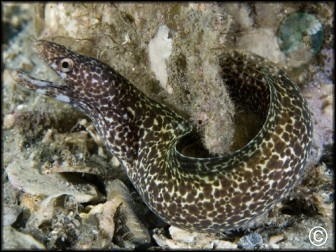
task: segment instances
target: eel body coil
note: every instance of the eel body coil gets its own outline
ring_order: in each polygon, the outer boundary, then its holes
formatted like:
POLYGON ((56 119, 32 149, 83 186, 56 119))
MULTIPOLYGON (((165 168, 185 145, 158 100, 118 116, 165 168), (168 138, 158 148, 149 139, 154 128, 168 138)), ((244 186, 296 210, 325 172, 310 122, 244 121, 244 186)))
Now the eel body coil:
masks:
POLYGON ((217 232, 241 227, 268 210, 288 193, 299 180, 304 170, 311 147, 312 131, 312 120, 308 106, 298 87, 284 72, 256 55, 237 52, 224 53, 220 58, 223 78, 233 99, 242 102, 244 106, 248 106, 263 122, 262 128, 244 147, 224 156, 195 157, 186 155, 183 151, 194 129, 188 121, 164 105, 158 103, 145 96, 125 78, 109 66, 99 60, 75 53, 56 43, 40 40, 35 42, 33 50, 58 74, 65 84, 57 83, 33 78, 20 71, 13 72, 13 77, 18 84, 34 91, 73 105, 90 117, 109 151, 119 159, 126 170, 129 178, 148 207, 165 221, 170 224, 184 229, 202 232, 217 232))

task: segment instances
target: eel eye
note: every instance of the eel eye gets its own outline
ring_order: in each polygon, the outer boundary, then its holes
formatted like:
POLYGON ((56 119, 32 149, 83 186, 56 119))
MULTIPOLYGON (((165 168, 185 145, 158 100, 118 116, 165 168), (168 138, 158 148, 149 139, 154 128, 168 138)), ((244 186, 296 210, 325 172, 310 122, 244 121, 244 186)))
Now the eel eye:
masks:
POLYGON ((74 61, 72 59, 68 58, 65 58, 60 61, 58 67, 59 65, 59 69, 63 72, 68 72, 72 70, 73 69, 74 61))

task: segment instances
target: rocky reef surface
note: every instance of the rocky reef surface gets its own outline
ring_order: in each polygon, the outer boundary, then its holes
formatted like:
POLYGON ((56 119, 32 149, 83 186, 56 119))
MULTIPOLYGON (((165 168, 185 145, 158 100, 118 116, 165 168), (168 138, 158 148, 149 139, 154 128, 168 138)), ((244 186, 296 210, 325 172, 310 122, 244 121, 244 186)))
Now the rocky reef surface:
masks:
POLYGON ((334 182, 333 178, 334 112, 334 3, 218 3, 148 3, 138 4, 84 3, 40 3, 36 4, 2 3, 4 25, 2 87, 2 157, 3 248, 12 249, 24 248, 55 249, 110 249, 121 248, 174 249, 179 248, 216 249, 253 248, 270 249, 334 249, 334 182), (314 116, 314 145, 309 166, 303 180, 281 203, 247 227, 227 233, 212 234, 192 233, 168 226, 149 211, 133 188, 117 159, 106 150, 89 119, 72 107, 49 98, 24 90, 16 85, 10 75, 10 70, 22 70, 42 79, 57 80, 57 76, 34 54, 31 47, 33 39, 51 40, 64 45, 77 52, 100 59, 113 67, 149 96, 182 113, 196 125, 202 137, 202 143, 210 153, 227 153, 244 145, 255 133, 254 119, 240 111, 231 100, 220 76, 218 57, 222 51, 245 50, 261 55, 285 69, 300 87, 310 106, 314 116), (326 241, 322 246, 314 246, 314 239, 326 241), (316 230, 320 237, 314 237, 314 227, 324 228, 316 230))

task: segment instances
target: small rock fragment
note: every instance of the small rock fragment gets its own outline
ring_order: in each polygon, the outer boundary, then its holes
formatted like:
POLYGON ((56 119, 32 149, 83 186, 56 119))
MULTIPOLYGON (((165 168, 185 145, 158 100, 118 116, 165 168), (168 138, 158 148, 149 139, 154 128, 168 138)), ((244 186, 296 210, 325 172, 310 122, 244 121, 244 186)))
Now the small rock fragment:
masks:
POLYGON ((169 229, 170 234, 172 237, 172 239, 178 241, 186 243, 192 243, 197 235, 198 235, 198 233, 186 231, 176 227, 172 226, 169 229))
POLYGON ((285 236, 284 238, 284 235, 280 234, 272 236, 271 236, 269 240, 269 244, 272 245, 273 245, 283 240, 284 240, 285 236))
MULTIPOLYGON (((130 249, 134 249, 140 246, 145 246, 150 243, 151 239, 149 235, 148 231, 140 221, 134 212, 133 202, 130 194, 127 188, 120 180, 117 179, 112 181, 108 181, 106 185, 107 197, 107 202, 94 206, 87 215, 81 214, 82 218, 86 220, 87 224, 95 226, 94 229, 98 230, 96 240, 100 247, 104 248, 108 248, 111 246, 112 242, 124 248, 130 249)), ((84 245, 85 241, 80 239, 75 248, 85 248, 84 245)))
POLYGON ((59 193, 61 194, 58 194, 52 195, 41 201, 38 205, 38 209, 32 213, 32 214, 27 223, 27 226, 29 226, 33 228, 38 228, 44 223, 49 222, 54 218, 57 213, 57 208, 62 208, 63 213, 65 213, 70 210, 68 209, 64 209, 65 202, 69 199, 66 198, 71 197, 70 195, 59 193))
POLYGON ((216 249, 237 249, 237 244, 227 241, 219 240, 214 240, 213 243, 213 248, 216 249))
POLYGON ((172 239, 165 237, 162 229, 158 229, 154 230, 153 238, 159 246, 163 248, 176 249, 192 249, 190 248, 197 249, 209 250, 218 249, 228 249, 237 248, 237 244, 232 243, 228 241, 222 240, 220 239, 224 238, 218 234, 212 234, 192 232, 186 231, 173 226, 169 227, 169 232, 172 239))
POLYGON ((172 240, 167 238, 163 235, 159 233, 155 233, 157 234, 153 234, 153 238, 159 246, 165 249, 165 248, 172 249, 186 249, 191 248, 191 246, 182 242, 172 240))
POLYGON ((263 242, 263 240, 260 234, 258 233, 251 233, 247 235, 242 237, 239 242, 238 244, 238 248, 249 249, 253 249, 257 248, 261 246, 263 242))
POLYGON ((38 241, 36 240, 30 235, 25 234, 18 231, 13 228, 8 226, 3 228, 3 232, 2 234, 4 239, 2 239, 2 249, 20 250, 25 249, 35 250, 38 249, 46 249, 44 245, 38 241))
POLYGON ((17 161, 10 164, 6 168, 6 172, 8 176, 9 181, 13 187, 17 189, 22 190, 27 193, 32 195, 43 196, 50 196, 60 194, 69 194, 74 196, 78 202, 86 202, 102 197, 98 190, 95 186, 89 184, 85 179, 78 176, 73 176, 73 174, 68 174, 64 175, 58 174, 51 174, 41 175, 38 170, 29 165, 29 162, 23 159, 17 161))
POLYGON ((149 233, 147 229, 141 222, 137 216, 134 211, 134 205, 133 200, 129 192, 127 187, 119 180, 115 180, 106 184, 106 189, 108 197, 108 200, 120 202, 116 218, 117 218, 115 235, 114 239, 123 247, 130 248, 135 248, 140 246, 144 246, 150 243, 151 239, 149 233))
POLYGON ((4 204, 3 211, 3 221, 2 225, 5 226, 9 226, 13 224, 17 219, 20 214, 22 213, 22 209, 18 206, 16 205, 12 205, 4 204))
POLYGON ((120 202, 112 201, 108 201, 103 204, 99 204, 93 207, 88 214, 87 218, 88 222, 98 226, 97 227, 98 231, 101 237, 97 238, 100 239, 102 244, 105 244, 112 241, 113 236, 115 231, 115 224, 114 217, 118 207, 119 207, 120 202))
POLYGON ((5 116, 3 120, 3 128, 5 129, 9 129, 13 127, 15 123, 15 118, 13 114, 9 114, 5 115, 5 116))

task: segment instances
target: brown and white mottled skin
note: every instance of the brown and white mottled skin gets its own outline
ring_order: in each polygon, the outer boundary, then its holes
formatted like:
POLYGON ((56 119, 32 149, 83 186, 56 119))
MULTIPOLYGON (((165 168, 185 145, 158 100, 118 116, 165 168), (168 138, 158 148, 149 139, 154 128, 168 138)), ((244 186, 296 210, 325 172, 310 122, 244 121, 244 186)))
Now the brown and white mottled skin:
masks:
POLYGON ((78 108, 90 117, 111 153, 119 158, 133 184, 149 208, 169 224, 185 229, 203 232, 217 232, 240 227, 267 211, 287 194, 300 179, 311 147, 312 129, 312 119, 306 102, 299 89, 284 72, 258 56, 238 52, 226 53, 221 56, 222 75, 234 100, 242 102, 258 115, 264 123, 257 135, 245 146, 238 150, 225 156, 202 158, 185 156, 182 150, 187 143, 193 129, 190 123, 167 107, 148 98, 143 94, 126 79, 101 61, 75 53, 58 44, 41 40, 34 43, 35 52, 61 77, 65 84, 60 84, 36 79, 18 71, 12 74, 18 84, 42 94, 50 96, 73 105, 78 108))

